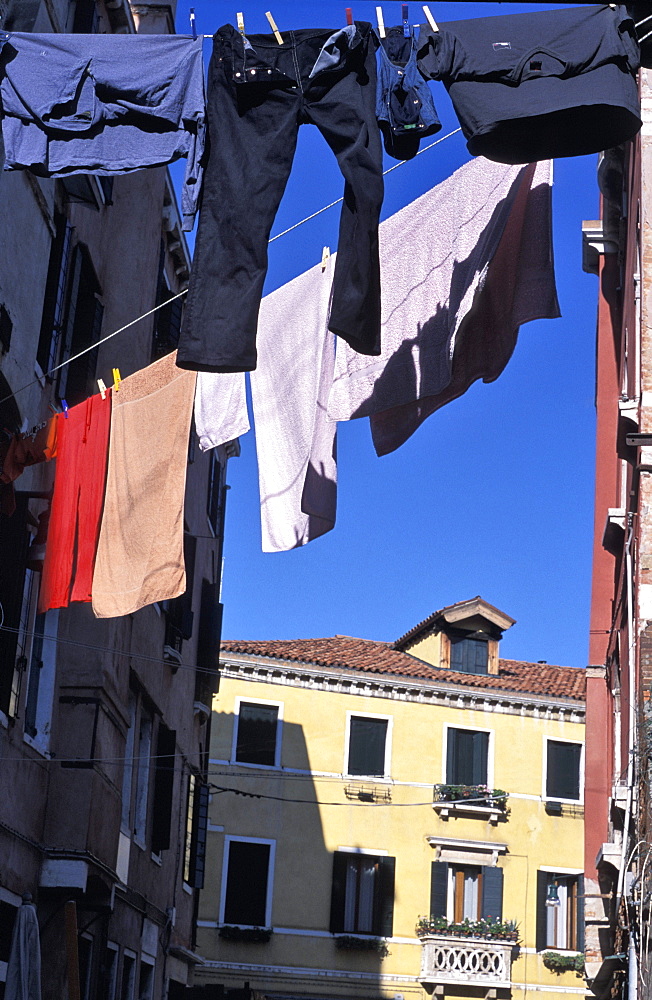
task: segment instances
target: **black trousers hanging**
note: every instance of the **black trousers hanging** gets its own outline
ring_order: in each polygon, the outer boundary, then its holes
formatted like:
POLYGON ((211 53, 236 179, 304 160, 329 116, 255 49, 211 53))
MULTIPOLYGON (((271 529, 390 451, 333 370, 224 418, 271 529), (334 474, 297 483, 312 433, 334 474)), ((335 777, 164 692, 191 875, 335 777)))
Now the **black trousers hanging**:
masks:
MULTIPOLYGON (((209 159, 205 170, 203 199, 186 310, 176 363, 181 367, 201 371, 244 371, 256 368, 256 328, 267 264, 267 245, 272 225, 291 170, 300 123, 316 124, 337 158, 345 183, 329 328, 362 354, 377 355, 380 351, 380 285, 378 247, 378 223, 383 194, 381 142, 375 116, 376 84, 375 44, 370 24, 360 22, 339 31, 307 29, 284 33, 282 46, 273 35, 252 35, 244 39, 230 24, 217 31, 209 70, 208 101, 209 159)), ((318 183, 319 169, 315 164, 314 177, 318 183)))

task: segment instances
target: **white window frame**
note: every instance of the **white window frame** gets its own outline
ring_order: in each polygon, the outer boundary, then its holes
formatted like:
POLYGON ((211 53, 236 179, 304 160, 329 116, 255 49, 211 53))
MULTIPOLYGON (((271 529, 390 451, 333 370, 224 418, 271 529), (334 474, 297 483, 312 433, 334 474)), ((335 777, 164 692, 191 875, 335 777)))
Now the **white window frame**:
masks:
MULTIPOLYGON (((225 910, 229 859, 231 842, 241 842, 265 845, 270 847, 267 879, 265 913, 265 928, 272 928, 272 908, 276 844, 276 840, 232 835, 226 835, 224 839, 224 845, 218 921, 221 926, 225 923, 225 910)), ((248 927, 253 925, 235 925, 243 927, 248 927)))
POLYGON ((242 696, 236 696, 235 705, 230 764, 242 767, 269 770, 278 770, 281 766, 281 755, 284 709, 284 703, 277 701, 258 698, 249 698, 242 696), (274 762, 272 765, 245 762, 236 760, 236 754, 240 712, 240 707, 243 703, 277 708, 278 712, 277 718, 276 739, 274 762))
POLYGON ((137 1000, 153 1000, 155 983, 155 960, 141 954, 140 963, 138 973, 138 996, 137 1000), (151 971, 151 989, 148 996, 144 996, 140 991, 140 979, 143 966, 147 966, 151 971))
POLYGON ((584 741, 577 739, 571 739, 548 734, 543 734, 542 780, 542 800, 545 802, 560 802, 565 804, 580 805, 584 804, 585 757, 585 745, 584 741), (547 791, 547 751, 549 742, 564 743, 581 746, 580 758, 579 777, 579 799, 562 798, 554 796, 548 796, 547 791))
POLYGON ((136 976, 137 962, 138 958, 137 953, 126 947, 123 951, 123 958, 120 969, 119 983, 120 987, 120 996, 119 1000, 136 1000, 135 994, 136 988, 136 976), (132 961, 132 971, 130 995, 125 998, 122 993, 122 988, 124 972, 124 964, 126 958, 132 961))
POLYGON ((107 996, 109 1000, 117 1000, 116 994, 117 992, 119 960, 119 945, 115 942, 111 941, 107 941, 105 945, 105 951, 113 952, 114 956, 115 956, 112 968, 112 980, 109 980, 108 986, 109 990, 107 996))
POLYGON ((441 784, 447 784, 447 773, 448 731, 449 729, 487 733, 489 737, 488 741, 487 756, 487 778, 486 783, 488 788, 493 789, 495 787, 494 767, 495 745, 495 730, 484 727, 462 724, 457 724, 445 722, 443 725, 442 738, 441 784))
POLYGON ((95 946, 95 939, 90 933, 82 932, 79 937, 88 942, 89 946, 89 956, 88 965, 86 971, 86 978, 85 982, 79 982, 81 1000, 89 1000, 91 992, 93 976, 93 965, 95 946))
POLYGON ((364 780, 374 782, 387 782, 391 780, 392 749, 393 723, 394 719, 393 715, 348 710, 346 714, 346 720, 344 754, 344 761, 342 775, 353 780, 364 780), (353 717, 388 721, 385 745, 384 770, 383 775, 351 775, 348 770, 350 745, 351 721, 353 717))

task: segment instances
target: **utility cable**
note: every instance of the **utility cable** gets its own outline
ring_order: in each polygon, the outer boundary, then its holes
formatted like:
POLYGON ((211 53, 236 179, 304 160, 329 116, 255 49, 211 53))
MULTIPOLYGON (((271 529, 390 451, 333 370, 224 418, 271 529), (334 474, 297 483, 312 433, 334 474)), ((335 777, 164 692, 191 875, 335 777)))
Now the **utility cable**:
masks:
MULTIPOLYGON (((119 328, 54 367, 44 374, 43 378, 48 378, 61 369, 75 361, 84 355, 96 349, 109 340, 178 299, 187 294, 188 289, 186 288, 119 328)), ((341 197, 327 205, 283 231, 270 238, 268 244, 289 233, 331 208, 342 202, 345 198, 341 197)), ((0 405, 15 397, 19 393, 36 384, 40 384, 40 380, 36 378, 0 399, 0 405)), ((458 128, 418 151, 417 155, 427 151, 462 130, 458 128)), ((383 172, 383 177, 405 163, 412 161, 404 160, 395 164, 383 172)))

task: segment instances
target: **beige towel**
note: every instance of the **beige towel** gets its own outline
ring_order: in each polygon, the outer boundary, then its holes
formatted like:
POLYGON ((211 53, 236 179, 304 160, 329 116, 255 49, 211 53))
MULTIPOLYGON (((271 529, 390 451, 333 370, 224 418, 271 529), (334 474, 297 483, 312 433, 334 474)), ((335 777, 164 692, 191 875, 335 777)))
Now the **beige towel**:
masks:
POLYGON ((197 373, 177 368, 173 353, 122 381, 120 388, 113 396, 106 493, 92 588, 93 611, 97 617, 114 617, 129 614, 148 604, 179 596, 186 588, 183 548, 183 514, 188 442, 197 373))

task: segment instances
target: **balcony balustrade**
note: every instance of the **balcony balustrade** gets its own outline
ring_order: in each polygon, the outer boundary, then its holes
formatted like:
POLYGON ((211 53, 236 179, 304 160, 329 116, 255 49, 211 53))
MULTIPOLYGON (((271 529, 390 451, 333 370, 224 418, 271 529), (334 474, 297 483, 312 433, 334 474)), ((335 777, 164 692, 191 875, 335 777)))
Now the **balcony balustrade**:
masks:
POLYGON ((421 981, 425 984, 436 985, 454 985, 507 989, 511 988, 511 968, 513 941, 479 939, 439 934, 429 934, 421 937, 422 949, 421 981))

